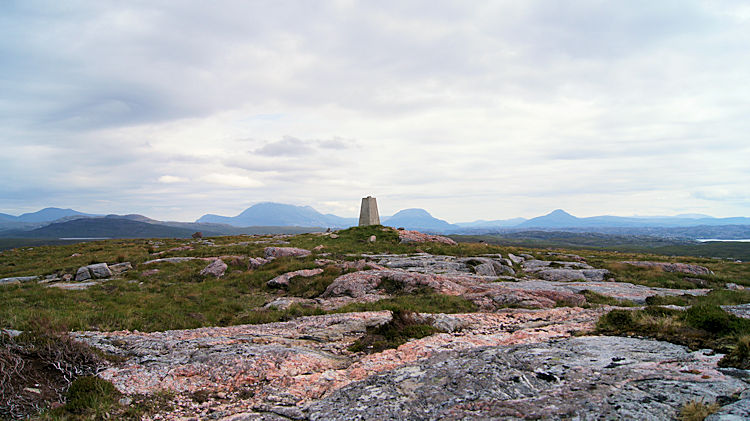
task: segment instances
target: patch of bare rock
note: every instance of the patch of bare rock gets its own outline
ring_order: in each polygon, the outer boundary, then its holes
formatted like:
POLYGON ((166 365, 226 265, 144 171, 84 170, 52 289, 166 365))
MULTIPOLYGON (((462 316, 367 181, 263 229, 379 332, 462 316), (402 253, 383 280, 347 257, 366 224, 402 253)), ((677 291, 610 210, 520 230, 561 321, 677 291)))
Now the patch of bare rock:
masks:
POLYGON ((457 243, 453 240, 449 238, 443 236, 426 234, 418 231, 415 231, 399 229, 397 230, 399 237, 401 243, 428 242, 435 242, 450 245, 456 245, 457 243))
POLYGON ((714 272, 703 266, 691 264, 643 261, 624 261, 623 263, 637 267, 648 268, 656 268, 668 272, 676 272, 694 275, 712 275, 714 272))
POLYGON ((288 286, 291 279, 295 277, 310 277, 318 275, 323 273, 323 269, 304 269, 286 273, 278 276, 268 281, 267 285, 271 287, 283 287, 288 286))
POLYGON ((264 254, 266 259, 272 258, 287 257, 305 257, 311 255, 311 252, 308 250, 299 248, 291 247, 266 247, 264 250, 264 254))
POLYGON ((582 261, 546 261, 533 259, 524 261, 522 265, 524 272, 531 274, 539 278, 551 281, 602 281, 611 274, 607 269, 597 269, 582 261))
POLYGON ((578 337, 543 343, 536 343, 505 347, 494 346, 464 351, 440 353, 420 362, 403 366, 346 386, 308 407, 305 412, 309 420, 378 420, 401 419, 419 420, 510 419, 618 419, 661 420, 674 418, 682 405, 688 401, 704 399, 709 402, 747 390, 747 383, 716 370, 717 357, 690 351, 684 347, 663 342, 633 338, 611 337, 578 337))
POLYGON ((497 313, 485 313, 420 315, 423 319, 448 332, 408 342, 398 348, 374 354, 351 353, 345 349, 369 327, 390 321, 390 312, 353 313, 303 317, 288 322, 150 333, 126 332, 83 332, 75 334, 78 339, 103 350, 126 358, 99 374, 126 394, 151 393, 165 389, 177 392, 176 408, 171 414, 161 414, 160 419, 177 419, 198 414, 209 407, 218 418, 234 415, 248 419, 261 416, 271 408, 300 415, 304 406, 352 382, 362 380, 372 375, 426 359, 440 352, 464 350, 478 347, 540 342, 570 336, 572 332, 590 329, 604 310, 558 308, 543 310, 508 309, 497 313), (188 397, 197 391, 207 391, 226 398, 213 399, 206 408, 188 397))

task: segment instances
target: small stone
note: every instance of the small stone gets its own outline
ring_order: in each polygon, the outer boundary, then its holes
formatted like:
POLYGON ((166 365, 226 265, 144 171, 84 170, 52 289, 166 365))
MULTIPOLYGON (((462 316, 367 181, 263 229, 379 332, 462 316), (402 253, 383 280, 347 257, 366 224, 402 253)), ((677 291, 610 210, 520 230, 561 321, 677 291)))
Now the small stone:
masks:
POLYGON ((729 290, 743 290, 746 289, 742 286, 735 283, 726 283, 725 288, 729 290))
POLYGON ((335 239, 339 238, 339 235, 335 234, 331 234, 330 237, 331 239, 335 239))
POLYGON ((27 387, 23 389, 24 391, 41 395, 41 390, 37 388, 35 388, 27 387))
POLYGON ((132 399, 126 396, 122 398, 118 401, 120 405, 124 406, 128 406, 132 403, 132 399))
POLYGON ((376 242, 376 237, 377 236, 373 235, 369 237, 368 241, 372 243, 376 242))

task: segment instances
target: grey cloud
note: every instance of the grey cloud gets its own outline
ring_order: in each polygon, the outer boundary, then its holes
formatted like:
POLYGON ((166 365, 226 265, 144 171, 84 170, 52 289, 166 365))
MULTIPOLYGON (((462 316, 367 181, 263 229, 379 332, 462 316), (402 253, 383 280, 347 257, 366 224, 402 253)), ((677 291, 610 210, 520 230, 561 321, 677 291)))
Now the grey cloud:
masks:
POLYGON ((308 142, 289 136, 285 136, 284 138, 278 141, 266 143, 265 145, 255 150, 254 153, 261 155, 272 156, 301 156, 313 153, 313 149, 308 142))

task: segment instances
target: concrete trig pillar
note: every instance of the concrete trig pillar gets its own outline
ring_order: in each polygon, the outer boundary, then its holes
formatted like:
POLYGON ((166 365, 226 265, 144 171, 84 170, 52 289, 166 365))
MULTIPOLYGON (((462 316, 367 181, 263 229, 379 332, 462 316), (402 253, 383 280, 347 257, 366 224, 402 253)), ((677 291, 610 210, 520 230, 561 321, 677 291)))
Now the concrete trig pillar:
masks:
POLYGON ((369 196, 365 198, 362 198, 360 215, 359 222, 359 226, 376 225, 380 225, 379 213, 378 212, 376 198, 369 196))

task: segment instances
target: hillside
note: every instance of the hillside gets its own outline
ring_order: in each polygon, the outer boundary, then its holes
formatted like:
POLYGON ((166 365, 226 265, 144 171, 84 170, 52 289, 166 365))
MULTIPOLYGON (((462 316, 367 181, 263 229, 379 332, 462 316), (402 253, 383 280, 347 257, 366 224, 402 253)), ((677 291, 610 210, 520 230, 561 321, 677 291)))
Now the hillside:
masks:
MULTIPOLYGON (((0 237, 11 238, 48 238, 52 239, 67 238, 188 238, 196 231, 187 229, 123 219, 111 218, 82 218, 59 223, 55 223, 39 228, 28 231, 13 230, 0 232, 0 237)), ((221 235, 217 233, 207 232, 206 235, 221 235)))

